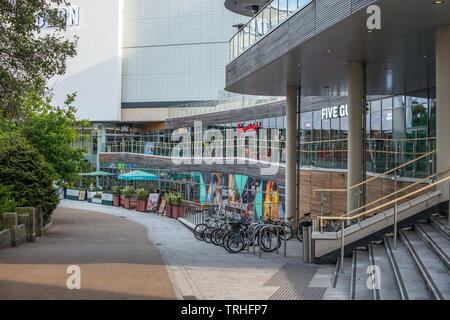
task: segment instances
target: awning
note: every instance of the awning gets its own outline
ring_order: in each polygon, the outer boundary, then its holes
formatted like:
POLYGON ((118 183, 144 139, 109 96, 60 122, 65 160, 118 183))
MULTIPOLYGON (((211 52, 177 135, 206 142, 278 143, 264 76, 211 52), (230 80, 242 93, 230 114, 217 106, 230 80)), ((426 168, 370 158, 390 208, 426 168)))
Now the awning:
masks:
POLYGON ((136 171, 135 171, 124 174, 118 176, 118 179, 123 180, 158 180, 158 178, 157 176, 143 171, 138 170, 136 171))

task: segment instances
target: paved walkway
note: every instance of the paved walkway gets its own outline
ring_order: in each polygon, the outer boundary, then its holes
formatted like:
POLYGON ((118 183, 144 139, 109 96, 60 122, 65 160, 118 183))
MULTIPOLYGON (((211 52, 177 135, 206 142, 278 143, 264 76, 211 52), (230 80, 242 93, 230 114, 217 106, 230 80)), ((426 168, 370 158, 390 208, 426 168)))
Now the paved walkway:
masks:
POLYGON ((188 299, 194 297, 198 299, 267 299, 285 296, 279 291, 293 286, 289 274, 284 272, 294 265, 296 270, 302 269, 302 274, 308 274, 308 278, 304 279, 301 287, 302 293, 297 295, 305 299, 309 298, 319 299, 323 298, 324 291, 330 286, 333 272, 333 268, 329 266, 319 266, 312 270, 310 265, 302 264, 302 246, 297 240, 289 240, 287 248, 287 257, 274 254, 264 254, 262 258, 247 252, 242 252, 238 254, 230 254, 220 247, 196 240, 191 231, 177 220, 149 213, 142 213, 121 208, 68 200, 62 200, 59 207, 96 211, 123 218, 122 222, 129 220, 145 226, 150 240, 159 250, 165 262, 177 299, 188 299), (319 293, 317 288, 323 288, 319 293))
MULTIPOLYGON (((127 220, 101 213, 59 207, 53 215, 54 225, 41 237, 37 238, 36 242, 23 244, 19 247, 0 250, 0 299, 168 299, 175 299, 176 296, 161 254, 149 241, 145 227, 127 220), (81 290, 67 290, 66 283, 69 276, 66 272, 68 265, 78 265, 81 269, 81 290)), ((71 204, 63 201, 64 207, 71 204)), ((85 209, 97 209, 96 206, 85 209)))

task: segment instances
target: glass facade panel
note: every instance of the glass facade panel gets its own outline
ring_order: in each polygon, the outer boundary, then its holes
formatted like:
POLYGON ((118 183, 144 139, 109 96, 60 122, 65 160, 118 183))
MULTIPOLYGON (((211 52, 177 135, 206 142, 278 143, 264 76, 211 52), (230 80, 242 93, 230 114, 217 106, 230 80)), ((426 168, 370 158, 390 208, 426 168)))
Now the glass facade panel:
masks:
POLYGON ((287 4, 288 0, 279 0, 279 22, 281 23, 288 15, 288 11, 287 4))

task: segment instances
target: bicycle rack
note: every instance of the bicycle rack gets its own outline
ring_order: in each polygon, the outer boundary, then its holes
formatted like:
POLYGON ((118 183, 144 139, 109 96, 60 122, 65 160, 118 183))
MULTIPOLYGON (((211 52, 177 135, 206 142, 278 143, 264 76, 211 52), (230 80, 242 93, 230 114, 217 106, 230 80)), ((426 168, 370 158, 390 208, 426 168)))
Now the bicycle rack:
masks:
MULTIPOLYGON (((269 228, 276 228, 277 234, 277 239, 279 239, 279 229, 283 227, 282 226, 276 225, 272 225, 268 224, 268 225, 261 227, 261 229, 259 231, 259 243, 258 241, 259 247, 259 258, 263 257, 262 256, 262 235, 262 231, 269 228)), ((285 234, 283 241, 284 241, 284 252, 283 256, 286 257, 286 242, 287 244, 286 238, 287 238, 285 234)), ((279 247, 277 243, 277 255, 279 252, 279 247)), ((254 245, 255 245, 254 241, 253 244, 254 245)), ((254 251, 255 253, 255 249, 254 247, 254 251)), ((253 240, 255 240, 254 237, 253 240)))

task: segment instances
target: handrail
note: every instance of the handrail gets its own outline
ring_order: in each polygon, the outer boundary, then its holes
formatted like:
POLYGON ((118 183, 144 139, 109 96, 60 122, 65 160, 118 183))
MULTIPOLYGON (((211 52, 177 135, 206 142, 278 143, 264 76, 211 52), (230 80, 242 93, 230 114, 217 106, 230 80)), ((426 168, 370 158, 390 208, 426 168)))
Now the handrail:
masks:
POLYGON ((384 200, 404 191, 410 189, 410 188, 434 177, 450 171, 450 167, 446 169, 442 170, 418 181, 403 188, 399 190, 382 197, 372 202, 362 206, 358 208, 344 214, 341 216, 346 216, 350 215, 376 203, 384 200))
MULTIPOLYGON (((376 207, 368 210, 357 215, 349 217, 347 216, 339 216, 335 217, 327 216, 319 216, 320 226, 322 226, 323 222, 323 220, 335 220, 339 221, 346 220, 353 220, 363 216, 367 215, 387 206, 394 204, 404 199, 412 196, 418 193, 422 192, 442 183, 446 181, 450 180, 450 176, 448 176, 438 181, 421 188, 401 197, 390 201, 385 204, 376 207)), ((448 167, 447 171, 450 170, 448 167)))
POLYGON ((389 170, 369 179, 352 186, 345 189, 314 189, 313 191, 314 195, 314 199, 315 197, 316 192, 347 192, 363 185, 382 177, 386 175, 399 169, 409 165, 421 159, 436 153, 436 149, 432 151, 424 154, 423 155, 418 157, 399 166, 389 170))
POLYGON ((238 34, 246 27, 254 20, 254 18, 264 10, 273 3, 273 0, 271 0, 262 8, 253 16, 252 16, 250 20, 240 28, 238 30, 231 38, 228 42, 231 42, 237 34, 238 34))

